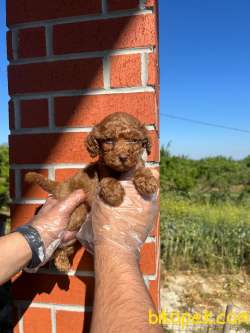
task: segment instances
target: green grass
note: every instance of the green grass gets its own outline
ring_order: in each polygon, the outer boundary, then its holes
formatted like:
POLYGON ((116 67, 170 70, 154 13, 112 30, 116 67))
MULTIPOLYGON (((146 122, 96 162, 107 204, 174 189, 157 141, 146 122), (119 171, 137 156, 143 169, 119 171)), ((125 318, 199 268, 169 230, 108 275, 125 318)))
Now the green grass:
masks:
POLYGON ((216 205, 193 202, 173 194, 165 194, 161 195, 161 253, 163 261, 167 269, 207 269, 217 272, 233 271, 250 266, 250 210, 246 206, 229 203, 225 203, 216 205))

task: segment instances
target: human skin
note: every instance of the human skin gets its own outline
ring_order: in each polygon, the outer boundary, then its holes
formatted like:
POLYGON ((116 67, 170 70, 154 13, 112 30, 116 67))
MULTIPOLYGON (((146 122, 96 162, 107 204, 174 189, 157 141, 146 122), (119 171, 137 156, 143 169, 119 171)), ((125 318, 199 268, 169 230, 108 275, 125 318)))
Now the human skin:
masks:
MULTIPOLYGON (((148 310, 156 311, 154 305, 146 288, 139 268, 138 257, 138 250, 145 240, 151 228, 158 209, 156 200, 144 200, 135 189, 132 183, 124 183, 126 195, 125 199, 121 207, 114 208, 104 204, 98 197, 94 206, 92 223, 93 227, 93 240, 95 255, 95 274, 96 278, 95 297, 91 329, 91 333, 123 333, 128 332, 163 333, 161 326, 153 326, 148 323, 148 310)), ((54 199, 50 198, 38 215, 34 218, 30 222, 39 232, 47 247, 60 236, 64 242, 72 241, 73 235, 62 233, 65 229, 71 212, 84 200, 84 194, 81 190, 74 198, 74 194, 59 203, 54 199)), ((14 274, 27 265, 31 257, 31 251, 28 244, 22 235, 17 232, 0 238, 0 262, 1 268, 0 284, 6 281, 14 274)))
MULTIPOLYGON (((112 207, 106 204, 98 197, 92 209, 92 222, 95 264, 95 290, 93 314, 91 326, 91 333, 125 333, 129 332, 162 333, 163 329, 159 326, 151 326, 148 319, 148 313, 150 309, 156 313, 156 310, 145 284, 139 268, 139 248, 144 242, 153 225, 158 211, 158 199, 156 195, 154 199, 144 199, 136 190, 132 181, 124 181, 123 185, 126 194, 123 203, 118 207, 112 207)), ((77 237, 84 238, 84 234, 77 237)))
POLYGON ((1 269, 0 276, 0 286, 16 273, 18 272, 31 260, 32 254, 30 247, 25 239, 21 234, 16 232, 2 237, 0 237, 0 265, 1 269))
MULTIPOLYGON (((70 194, 65 200, 58 201, 50 197, 46 202, 46 203, 36 216, 29 221, 29 224, 33 226, 39 233, 46 249, 50 246, 53 241, 59 240, 61 244, 70 242, 75 238, 75 234, 65 231, 71 214, 77 206, 83 202, 85 198, 85 194, 82 190, 78 190, 70 194)), ((31 259, 32 253, 29 244, 21 233, 15 232, 8 235, 0 237, 0 265, 1 269, 0 274, 0 285, 2 284, 27 265, 31 259)))
POLYGON ((139 269, 138 259, 131 253, 126 252, 108 243, 95 246, 95 292, 93 313, 91 327, 91 333, 128 333, 126 332, 135 333, 139 332, 150 333, 163 333, 163 329, 159 326, 153 326, 149 324, 148 313, 150 309, 155 313, 157 312, 143 281, 142 275, 139 269))

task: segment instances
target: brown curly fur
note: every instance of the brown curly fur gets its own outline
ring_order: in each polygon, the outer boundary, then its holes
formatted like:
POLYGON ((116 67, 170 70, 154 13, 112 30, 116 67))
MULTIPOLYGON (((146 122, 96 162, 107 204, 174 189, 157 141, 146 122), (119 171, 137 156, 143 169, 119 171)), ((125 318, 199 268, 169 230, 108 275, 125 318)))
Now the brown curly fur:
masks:
MULTIPOLYGON (((27 182, 39 184, 43 189, 52 194, 58 199, 62 199, 76 189, 83 189, 87 195, 86 202, 78 207, 71 216, 67 230, 74 231, 79 230, 85 220, 97 191, 105 202, 113 206, 118 206, 122 203, 125 192, 122 186, 118 180, 122 173, 130 171, 135 186, 140 194, 145 195, 155 193, 158 187, 158 182, 149 169, 145 168, 142 154, 145 149, 149 155, 151 148, 150 140, 145 126, 140 123, 138 119, 126 113, 120 112, 109 115, 93 128, 87 138, 85 143, 88 151, 93 158, 99 156, 98 161, 90 165, 78 172, 72 177, 60 183, 49 180, 39 174, 32 172, 27 173, 25 178, 27 182)), ((58 249, 54 256, 55 265, 58 270, 66 272, 70 269, 69 257, 73 252, 72 246, 58 249)))

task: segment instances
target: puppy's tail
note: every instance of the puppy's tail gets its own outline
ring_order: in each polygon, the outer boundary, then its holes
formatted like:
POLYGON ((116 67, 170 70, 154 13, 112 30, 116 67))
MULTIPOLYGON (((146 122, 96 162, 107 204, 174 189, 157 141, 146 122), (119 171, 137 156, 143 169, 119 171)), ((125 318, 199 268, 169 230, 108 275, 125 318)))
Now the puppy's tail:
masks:
POLYGON ((32 184, 36 184, 40 186, 42 189, 51 194, 56 195, 56 191, 58 183, 54 181, 52 181, 39 174, 35 172, 28 172, 25 176, 25 181, 32 184))

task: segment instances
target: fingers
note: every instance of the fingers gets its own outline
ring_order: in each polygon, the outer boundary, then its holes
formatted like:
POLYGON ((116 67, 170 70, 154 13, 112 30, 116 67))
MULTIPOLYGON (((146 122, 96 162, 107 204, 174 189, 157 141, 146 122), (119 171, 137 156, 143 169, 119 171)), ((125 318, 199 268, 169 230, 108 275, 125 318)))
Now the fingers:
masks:
POLYGON ((86 195, 83 190, 77 190, 73 192, 67 197, 59 202, 57 207, 60 212, 66 214, 70 215, 74 210, 74 209, 82 203, 83 203, 86 197, 86 195))
POLYGON ((37 214, 38 215, 39 215, 43 214, 47 212, 51 209, 56 205, 58 201, 55 198, 49 197, 48 198, 37 214))

